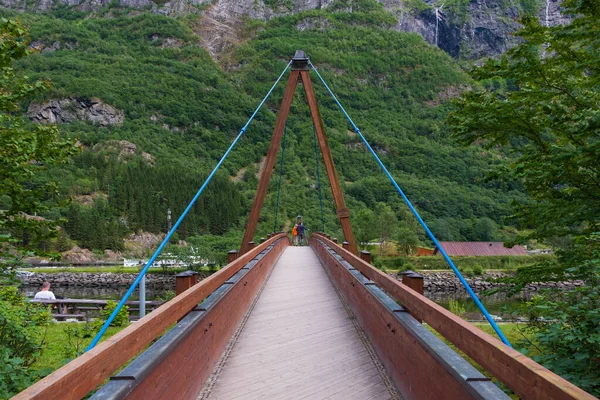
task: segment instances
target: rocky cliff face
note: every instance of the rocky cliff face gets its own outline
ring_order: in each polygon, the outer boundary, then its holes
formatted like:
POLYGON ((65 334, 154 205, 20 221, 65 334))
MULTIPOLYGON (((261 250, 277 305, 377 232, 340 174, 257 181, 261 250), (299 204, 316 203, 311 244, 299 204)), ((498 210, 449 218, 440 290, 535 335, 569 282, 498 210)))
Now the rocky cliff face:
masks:
MULTIPOLYGON (((501 54, 517 42, 513 34, 519 27, 518 20, 523 11, 518 0, 471 0, 467 2, 449 2, 453 7, 440 0, 377 0, 389 11, 396 15, 398 23, 392 28, 399 31, 414 32, 420 34, 427 42, 436 45, 456 58, 473 59, 501 54), (440 10, 436 18, 436 6, 440 10)), ((202 39, 204 45, 213 56, 217 57, 228 48, 241 40, 241 27, 243 19, 248 18, 266 21, 276 16, 287 15, 313 9, 325 9, 331 6, 336 0, 292 0, 285 2, 276 2, 280 6, 270 7, 262 0, 175 0, 164 2, 157 0, 119 0, 122 7, 148 10, 152 12, 167 15, 179 15, 187 13, 196 13, 203 16, 202 20, 195 29, 202 39)), ((113 0, 4 0, 0 0, 0 7, 24 11, 45 12, 58 5, 67 5, 83 11, 96 11, 113 0)), ((567 22, 566 18, 560 14, 560 0, 533 0, 534 11, 545 25, 553 25, 567 22)), ((309 29, 314 27, 302 27, 298 29, 309 29)))
POLYGON ((49 123, 53 124, 60 123, 68 123, 77 120, 81 120, 86 121, 103 126, 123 124, 124 118, 124 112, 112 106, 105 103, 98 99, 84 99, 67 98, 63 99, 54 99, 41 104, 35 103, 31 104, 28 109, 28 114, 31 120, 37 123, 49 123))

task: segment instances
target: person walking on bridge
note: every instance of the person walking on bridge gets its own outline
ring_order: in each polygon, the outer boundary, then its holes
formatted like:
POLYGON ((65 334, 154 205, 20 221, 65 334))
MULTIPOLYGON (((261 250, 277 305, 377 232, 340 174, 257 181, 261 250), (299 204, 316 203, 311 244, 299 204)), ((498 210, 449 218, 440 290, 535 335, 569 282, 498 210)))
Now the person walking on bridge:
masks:
POLYGON ((298 215, 297 222, 298 240, 299 246, 303 246, 307 244, 305 233, 305 227, 302 221, 302 217, 298 215))
POLYGON ((297 246, 298 242, 298 232, 297 225, 296 223, 292 229, 292 244, 293 246, 297 246))

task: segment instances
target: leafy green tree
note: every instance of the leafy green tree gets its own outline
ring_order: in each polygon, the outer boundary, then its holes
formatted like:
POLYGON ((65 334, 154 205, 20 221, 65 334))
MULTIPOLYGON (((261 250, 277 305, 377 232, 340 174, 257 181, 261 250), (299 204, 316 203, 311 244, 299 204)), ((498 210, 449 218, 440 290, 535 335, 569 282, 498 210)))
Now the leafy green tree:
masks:
POLYGON ((375 223, 375 214, 370 209, 363 208, 358 211, 356 215, 352 220, 353 229, 357 240, 363 248, 369 241, 374 239, 377 235, 377 231, 375 223))
POLYGON ((404 226, 400 226, 396 233, 396 239, 399 252, 403 255, 407 256, 413 254, 420 242, 419 238, 416 232, 408 227, 404 226))
POLYGON ((34 215, 48 209, 44 201, 56 197, 58 185, 54 182, 36 183, 34 177, 49 164, 56 164, 65 162, 74 150, 72 142, 60 139, 57 127, 53 125, 43 124, 33 126, 27 123, 21 115, 21 106, 23 102, 40 92, 49 88, 49 81, 37 81, 30 83, 15 74, 11 64, 29 54, 28 46, 29 38, 26 30, 19 21, 2 18, 0 22, 0 152, 0 196, 9 199, 8 208, 0 212, 0 230, 6 242, 10 240, 26 247, 53 234, 55 223, 41 218, 35 218, 34 215))
POLYGON ((47 326, 51 318, 50 311, 44 307, 31 304, 20 294, 16 288, 10 287, 0 287, 0 360, 0 398, 9 398, 33 383, 40 377, 39 372, 32 367, 33 363, 40 357, 44 344, 44 326, 47 326))
POLYGON ((375 228, 380 243, 379 250, 379 255, 381 256, 386 243, 392 239, 397 228, 397 219, 396 215, 389 205, 380 202, 376 204, 375 211, 375 228))
POLYGON ((524 18, 524 27, 518 34, 524 41, 497 60, 491 60, 473 72, 480 85, 457 100, 457 111, 449 118, 458 138, 465 143, 477 143, 489 147, 504 146, 515 157, 513 162, 496 172, 500 178, 521 182, 531 200, 516 205, 516 215, 524 226, 535 228, 529 237, 540 239, 562 237, 574 238, 573 245, 558 252, 559 264, 546 263, 519 269, 511 282, 517 284, 511 289, 516 292, 529 282, 574 279, 583 279, 587 286, 568 293, 554 289, 541 294, 527 305, 532 323, 530 329, 534 336, 533 345, 537 347, 535 358, 544 365, 595 395, 600 395, 600 380, 598 358, 600 351, 599 325, 600 321, 600 236, 598 232, 600 221, 600 107, 600 3, 594 1, 566 0, 562 4, 573 19, 571 24, 545 28, 534 19, 524 18))
POLYGON ((495 222, 489 218, 485 217, 480 219, 474 224, 473 229, 473 234, 476 240, 483 241, 494 241, 497 237, 498 230, 495 222))
MULTIPOLYGON (((73 150, 72 143, 59 139, 57 127, 50 125, 39 125, 32 128, 20 115, 22 101, 49 87, 49 81, 39 81, 29 83, 15 74, 11 64, 27 55, 28 36, 25 29, 18 21, 0 18, 0 197, 7 199, 8 207, 0 212, 0 233, 4 242, 0 250, 0 274, 2 278, 13 273, 12 267, 21 252, 20 249, 42 241, 53 233, 55 222, 33 216, 46 208, 44 202, 56 195, 57 184, 51 182, 37 184, 34 178, 46 165, 64 162, 73 150)), ((40 326, 48 323, 50 316, 49 310, 31 304, 12 286, 0 287, 0 377, 0 398, 9 398, 38 379, 40 374, 31 367, 41 353, 43 346, 43 337, 40 326)))
POLYGON ((473 71, 473 77, 480 83, 475 90, 466 93, 457 102, 458 109, 449 117, 456 136, 464 143, 480 143, 489 148, 508 145, 515 159, 497 174, 506 181, 519 181, 531 197, 531 201, 518 204, 516 210, 524 225, 535 226, 534 237, 561 236, 572 233, 583 234, 597 231, 600 223, 600 183, 600 109, 597 105, 600 101, 600 40, 600 9, 597 2, 568 0, 562 3, 569 12, 576 16, 571 24, 548 28, 531 18, 524 18, 525 27, 517 34, 524 40, 523 44, 510 50, 498 60, 491 59, 483 66, 473 71))
POLYGON ((600 373, 598 356, 600 349, 600 232, 579 238, 580 242, 573 250, 562 254, 563 265, 571 265, 566 274, 586 276, 586 286, 567 292, 555 290, 536 296, 526 304, 526 314, 531 322, 527 330, 531 335, 536 346, 531 352, 534 359, 596 396, 600 395, 600 373))

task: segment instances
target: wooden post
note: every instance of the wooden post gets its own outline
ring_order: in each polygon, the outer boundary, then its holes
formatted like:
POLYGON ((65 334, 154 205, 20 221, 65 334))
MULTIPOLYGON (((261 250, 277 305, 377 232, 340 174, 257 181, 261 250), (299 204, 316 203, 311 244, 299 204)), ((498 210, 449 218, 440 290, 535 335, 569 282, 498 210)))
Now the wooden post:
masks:
POLYGON ((241 247, 240 254, 244 254, 250 250, 249 244, 253 239, 264 200, 274 166, 276 156, 279 149, 293 97, 299 77, 300 71, 292 70, 290 74, 282 102, 279 111, 271 142, 265 161, 264 166, 259 183, 246 228, 241 247))
POLYGON ((176 295, 178 295, 190 288, 197 283, 197 272, 191 271, 186 271, 176 275, 176 295))
POLYGON ((332 241, 337 244, 338 244, 338 239, 337 238, 333 238, 332 241))
POLYGON ((259 241, 260 244, 264 243, 266 240, 265 238, 260 238, 259 241))
POLYGON ((344 241, 342 245, 343 248, 347 250, 349 250, 350 245, 349 242, 345 241, 344 241))
POLYGON ((369 251, 363 250, 360 253, 360 258, 366 262, 369 263, 371 263, 371 254, 369 251))
POLYGON ((256 247, 256 243, 253 241, 249 241, 251 242, 248 242, 247 246, 248 250, 251 250, 256 247))
POLYGON ((238 258, 238 251, 236 250, 232 250, 228 252, 227 259, 228 264, 232 262, 236 259, 238 258))
MULTIPOLYGON (((402 277, 402 283, 411 289, 422 295, 424 291, 424 280, 422 275, 410 270, 401 273, 402 277)), ((410 312, 410 309, 409 312, 417 321, 421 322, 423 320, 416 315, 410 312)))
POLYGON ((307 69, 299 72, 300 73, 316 133, 326 169, 337 210, 336 212, 337 216, 340 220, 345 239, 349 244, 349 250, 358 256, 358 251, 349 218, 350 214, 349 210, 346 205, 339 181, 330 149, 328 144, 324 126, 319 109, 309 72, 307 69))

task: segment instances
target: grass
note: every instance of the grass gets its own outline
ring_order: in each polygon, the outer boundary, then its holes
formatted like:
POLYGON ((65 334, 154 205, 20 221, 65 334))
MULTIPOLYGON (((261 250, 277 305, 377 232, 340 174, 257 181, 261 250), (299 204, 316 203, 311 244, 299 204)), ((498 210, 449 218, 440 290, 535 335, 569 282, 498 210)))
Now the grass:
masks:
MULTIPOLYGON (((71 327, 83 327, 82 323, 58 323, 54 322, 47 327, 46 336, 46 343, 41 356, 34 365, 35 368, 46 373, 49 373, 61 367, 73 359, 68 357, 67 351, 75 349, 75 345, 69 344, 66 330, 71 327)), ((100 341, 102 342, 126 327, 110 327, 100 341)), ((93 340, 93 336, 83 340, 79 346, 79 350, 83 351, 89 344, 93 340)))
MULTIPOLYGON (((518 268, 542 262, 551 261, 556 261, 555 255, 528 255, 526 256, 462 256, 452 257, 452 260, 459 269, 472 269, 476 267, 480 267, 484 270, 509 271, 513 271, 518 268)), ((376 265, 384 266, 390 270, 405 270, 409 269, 418 270, 444 270, 448 269, 448 265, 444 259, 440 256, 410 256, 408 257, 376 257, 376 265)))
MULTIPOLYGON (((490 378, 513 399, 518 399, 518 397, 507 388, 497 379, 489 373, 475 361, 442 336, 429 325, 424 325, 433 333, 468 362, 472 365, 484 375, 490 378)), ((514 344, 525 339, 525 338, 521 332, 526 325, 525 323, 500 323, 499 325, 502 331, 511 344, 514 344)), ((497 338, 496 334, 492 327, 487 323, 473 323, 476 327, 489 334, 497 338)))

